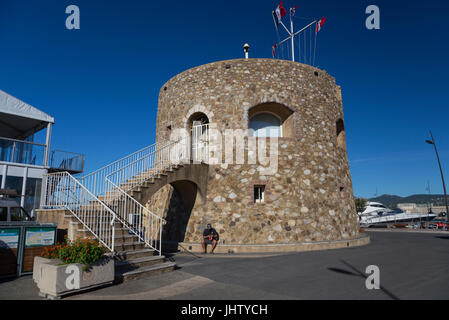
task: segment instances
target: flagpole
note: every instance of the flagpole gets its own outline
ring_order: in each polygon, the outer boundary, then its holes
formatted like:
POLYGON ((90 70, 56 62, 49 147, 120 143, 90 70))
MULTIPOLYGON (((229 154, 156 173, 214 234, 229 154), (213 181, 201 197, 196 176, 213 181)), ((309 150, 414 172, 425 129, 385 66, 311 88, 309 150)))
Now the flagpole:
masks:
POLYGON ((295 62, 295 58, 294 45, 294 28, 292 16, 292 9, 290 9, 290 14, 291 30, 291 38, 292 54, 292 61, 295 62))
MULTIPOLYGON (((316 26, 315 31, 315 42, 314 55, 313 62, 313 66, 315 66, 316 56, 317 41, 317 37, 318 33, 316 32, 317 28, 317 24, 316 26)), ((319 22, 315 23, 318 24, 318 23, 319 22)))

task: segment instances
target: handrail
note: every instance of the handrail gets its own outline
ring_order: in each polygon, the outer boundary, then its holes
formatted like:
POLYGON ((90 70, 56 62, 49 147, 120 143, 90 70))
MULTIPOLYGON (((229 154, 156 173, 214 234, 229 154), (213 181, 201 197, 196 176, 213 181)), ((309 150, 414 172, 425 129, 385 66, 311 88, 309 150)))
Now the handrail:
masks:
POLYGON ((112 173, 125 167, 129 164, 134 162, 138 159, 141 158, 150 153, 157 148, 160 143, 156 143, 154 144, 139 150, 110 164, 99 169, 85 176, 78 178, 80 182, 88 188, 92 192, 98 196, 100 195, 104 195, 105 191, 105 182, 106 176, 112 173))
POLYGON ((104 202, 109 206, 114 209, 117 214, 117 218, 130 230, 149 246, 156 250, 161 254, 162 226, 166 220, 152 212, 131 196, 129 192, 173 166, 185 161, 195 160, 200 161, 206 160, 205 156, 208 146, 209 134, 208 125, 205 125, 192 128, 193 145, 190 142, 190 137, 182 137, 177 140, 161 143, 152 152, 121 168, 111 173, 105 177, 106 184, 104 198, 104 202), (190 154, 191 150, 194 153, 192 158, 190 154), (202 144, 199 143, 202 137, 203 139, 202 144), (131 214, 132 218, 125 216, 131 214))
POLYGON ((97 173, 113 166, 119 163, 119 162, 123 162, 128 159, 134 156, 139 153, 141 153, 156 146, 157 144, 156 142, 155 144, 148 146, 137 151, 131 154, 113 162, 101 168, 94 171, 93 172, 82 177, 79 179, 84 179, 89 177, 97 173))
POLYGON ((186 146, 184 138, 182 141, 171 142, 167 142, 161 147, 131 163, 126 166, 107 175, 105 179, 106 185, 105 187, 104 202, 116 212, 118 220, 141 240, 160 254, 162 254, 162 226, 166 221, 162 217, 155 214, 131 196, 128 192, 137 186, 142 184, 164 170, 173 162, 171 158, 166 156, 170 154, 170 147, 186 146), (129 181, 133 181, 132 185, 129 181))
POLYGON ((114 223, 116 219, 143 242, 155 250, 161 255, 162 251, 162 226, 165 221, 162 217, 155 214, 136 200, 128 193, 138 186, 155 177, 171 167, 184 161, 207 162, 209 143, 209 125, 193 127, 191 132, 192 144, 189 136, 173 141, 161 141, 152 145, 139 150, 127 156, 93 172, 81 178, 76 179, 66 172, 46 175, 42 203, 43 208, 60 207, 67 209, 110 250, 114 252, 114 223), (105 221, 111 223, 111 230, 103 227, 105 221))
POLYGON ((148 154, 125 166, 109 174, 108 176, 117 175, 115 182, 118 187, 126 192, 130 191, 136 187, 153 178, 157 175, 173 166, 182 162, 207 163, 209 150, 209 124, 198 126, 192 128, 192 138, 188 137, 182 137, 176 140, 160 143, 158 148, 148 154))
POLYGON ((105 181, 112 187, 111 191, 107 192, 104 201, 109 207, 114 209, 117 218, 123 225, 126 228, 139 238, 143 242, 153 249, 158 252, 159 255, 162 255, 162 227, 165 221, 162 217, 158 216, 142 205, 130 195, 120 188, 110 180, 110 176, 108 176, 105 181))
POLYGON ((112 173, 108 176, 119 174, 120 188, 126 192, 128 192, 134 188, 153 178, 171 166, 181 162, 182 161, 188 161, 190 152, 187 147, 188 138, 183 138, 176 141, 166 142, 167 143, 151 153, 129 164, 123 168, 112 173))
POLYGON ((66 209, 76 217, 86 229, 90 231, 104 246, 112 252, 114 252, 114 246, 115 230, 114 226, 116 218, 116 214, 76 179, 67 172, 54 173, 43 175, 43 193, 41 197, 41 208, 61 208, 66 209))
POLYGON ((15 142, 30 144, 30 145, 43 146, 45 147, 47 145, 43 144, 34 142, 23 140, 14 139, 12 138, 0 137, 0 140, 5 140, 15 142))

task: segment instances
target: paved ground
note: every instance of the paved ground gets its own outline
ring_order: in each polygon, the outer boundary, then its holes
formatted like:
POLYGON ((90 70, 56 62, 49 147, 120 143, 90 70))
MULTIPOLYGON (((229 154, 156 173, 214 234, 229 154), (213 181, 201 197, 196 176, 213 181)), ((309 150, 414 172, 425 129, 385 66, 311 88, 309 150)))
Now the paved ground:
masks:
MULTIPOLYGON (((369 232, 373 244, 364 247, 318 252, 312 252, 278 255, 209 255, 198 258, 188 255, 177 255, 175 259, 180 269, 171 273, 144 279, 136 280, 70 297, 66 299, 204 299, 228 299, 233 300, 246 299, 280 299, 284 300, 295 299, 449 299, 449 234, 434 233, 369 232), (380 269, 381 290, 367 290, 365 286, 365 270, 368 265, 377 265, 380 269)), ((0 282, 0 300, 9 299, 38 299, 37 290, 30 276, 12 281, 0 282)))

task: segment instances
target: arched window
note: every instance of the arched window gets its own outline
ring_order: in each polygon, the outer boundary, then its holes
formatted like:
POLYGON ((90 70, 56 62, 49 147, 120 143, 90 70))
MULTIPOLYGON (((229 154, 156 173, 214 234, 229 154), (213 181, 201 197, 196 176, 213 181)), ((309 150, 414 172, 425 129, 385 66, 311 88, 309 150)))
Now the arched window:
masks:
POLYGON ((295 137, 294 111, 284 105, 273 102, 269 102, 256 105, 248 110, 248 128, 254 130, 254 137, 266 137, 289 138, 295 137))
POLYGON ((203 113, 198 112, 189 117, 189 124, 190 128, 204 125, 209 124, 209 120, 207 116, 203 113))
POLYGON ((260 113, 253 116, 250 120, 250 129, 254 130, 254 137, 282 137, 282 133, 281 120, 276 116, 270 113, 260 113))

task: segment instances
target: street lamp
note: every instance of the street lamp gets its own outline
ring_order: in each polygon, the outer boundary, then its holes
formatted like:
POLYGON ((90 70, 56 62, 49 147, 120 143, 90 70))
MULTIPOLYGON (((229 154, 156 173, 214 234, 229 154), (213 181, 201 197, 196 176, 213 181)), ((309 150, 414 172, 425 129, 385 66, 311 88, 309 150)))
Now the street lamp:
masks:
POLYGON ((439 156, 435 142, 434 137, 433 139, 432 131, 430 131, 431 140, 426 140, 426 143, 430 144, 434 146, 438 162, 440 170, 443 186, 445 200, 446 212, 446 220, 449 224, 449 207, 448 202, 446 189, 443 172, 439 156))

